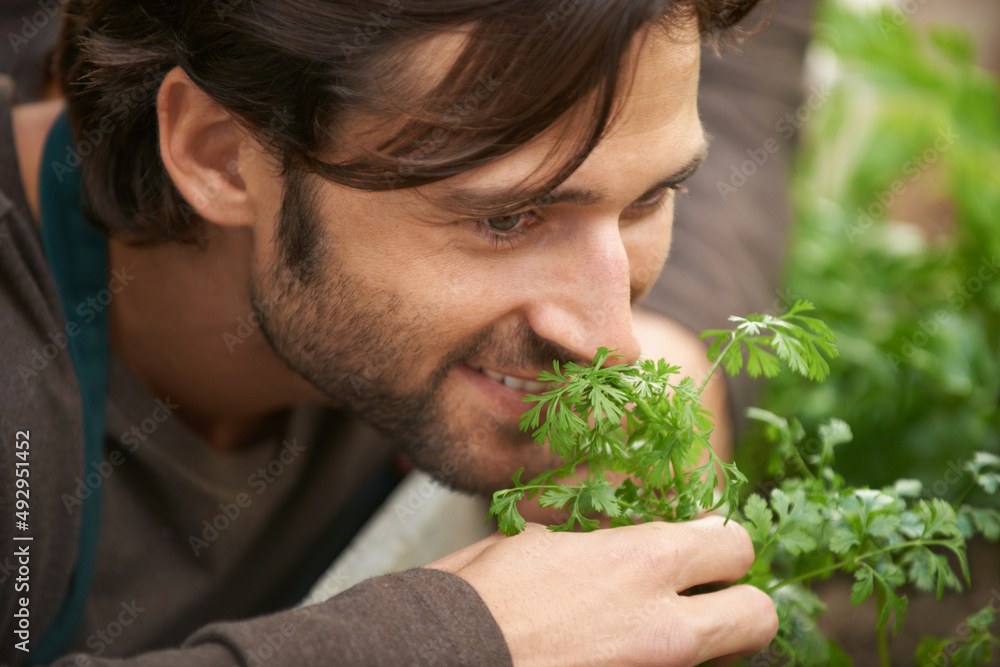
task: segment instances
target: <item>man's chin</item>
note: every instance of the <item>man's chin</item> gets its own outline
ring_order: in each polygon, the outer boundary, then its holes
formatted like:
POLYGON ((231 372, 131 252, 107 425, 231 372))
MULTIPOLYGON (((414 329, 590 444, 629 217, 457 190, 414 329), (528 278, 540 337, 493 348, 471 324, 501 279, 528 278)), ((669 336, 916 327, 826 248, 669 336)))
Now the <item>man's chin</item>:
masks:
POLYGON ((453 489, 468 493, 491 496, 495 491, 511 487, 514 474, 523 467, 522 480, 526 480, 544 471, 559 466, 559 461, 547 448, 539 447, 530 436, 514 428, 502 428, 487 438, 472 438, 452 442, 448 445, 432 446, 425 442, 421 444, 404 445, 403 450, 413 461, 417 467, 453 489))

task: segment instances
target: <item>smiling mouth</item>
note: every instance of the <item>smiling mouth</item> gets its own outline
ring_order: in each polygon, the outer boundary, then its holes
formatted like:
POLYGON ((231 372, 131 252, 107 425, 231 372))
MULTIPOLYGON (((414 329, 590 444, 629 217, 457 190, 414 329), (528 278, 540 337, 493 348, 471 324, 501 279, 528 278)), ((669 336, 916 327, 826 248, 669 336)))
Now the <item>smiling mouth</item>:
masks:
POLYGON ((512 390, 528 392, 535 394, 546 391, 555 387, 556 382, 542 382, 505 375, 490 369, 475 365, 469 364, 470 367, 496 382, 503 385, 512 390))

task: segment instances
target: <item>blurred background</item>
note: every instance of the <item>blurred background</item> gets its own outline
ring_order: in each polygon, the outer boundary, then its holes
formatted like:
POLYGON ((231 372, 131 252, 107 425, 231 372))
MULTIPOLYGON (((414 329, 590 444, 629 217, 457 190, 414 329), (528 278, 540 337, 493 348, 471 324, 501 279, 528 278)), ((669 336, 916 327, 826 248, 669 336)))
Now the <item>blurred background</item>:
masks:
MULTIPOLYGON (((816 103, 801 111, 802 137, 791 175, 794 223, 782 288, 775 302, 813 301, 820 316, 836 331, 840 354, 826 383, 817 384, 786 374, 771 382, 756 403, 780 415, 798 418, 809 433, 832 416, 850 423, 855 439, 837 450, 837 467, 852 485, 879 487, 904 477, 922 480, 925 496, 954 501, 969 491, 954 472, 977 451, 1000 453, 1000 111, 996 84, 1000 65, 1000 3, 995 0, 906 0, 894 2, 823 0, 818 14, 806 85, 816 103)), ((994 601, 1000 609, 1000 559, 995 541, 972 544, 973 588, 933 605, 933 596, 913 596, 906 631, 892 643, 894 664, 913 664, 914 647, 922 634, 953 635, 964 617, 994 601)), ((860 665, 878 664, 872 629, 876 611, 871 603, 855 611, 849 607, 850 580, 834 580, 820 590, 830 609, 821 623, 860 665)), ((737 449, 737 461, 757 485, 767 483, 774 453, 762 426, 749 427, 737 449)), ((987 504, 973 489, 967 500, 987 504)))
MULTIPOLYGON (((830 381, 818 386, 785 376, 772 383, 761 404, 777 413, 797 415, 808 428, 835 414, 850 423, 857 437, 840 452, 841 469, 851 483, 881 485, 901 477, 915 477, 930 485, 942 477, 949 461, 966 459, 976 450, 1000 451, 1000 279, 1000 129, 996 74, 1000 63, 1000 4, 994 0, 908 0, 897 4, 827 0, 820 7, 807 84, 821 103, 810 109, 792 176, 795 223, 784 283, 787 299, 808 298, 837 333, 841 354, 830 381)), ((754 449, 752 434, 744 451, 754 449)))

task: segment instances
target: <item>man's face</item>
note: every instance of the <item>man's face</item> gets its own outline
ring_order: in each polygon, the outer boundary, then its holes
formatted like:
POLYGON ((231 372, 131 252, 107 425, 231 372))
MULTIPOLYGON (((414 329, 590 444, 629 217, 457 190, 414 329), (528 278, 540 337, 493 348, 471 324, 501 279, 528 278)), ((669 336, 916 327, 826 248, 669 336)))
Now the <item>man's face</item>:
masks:
POLYGON ((674 183, 695 167, 705 148, 696 106, 699 48, 694 29, 671 41, 653 34, 632 55, 638 58, 633 83, 614 123, 588 159, 538 207, 514 215, 489 218, 454 214, 447 204, 453 196, 495 198, 564 156, 551 154, 558 133, 574 127, 573 119, 503 159, 430 186, 386 192, 359 191, 311 177, 292 178, 284 192, 279 177, 273 178, 273 218, 263 234, 257 234, 252 292, 268 340, 286 362, 338 405, 355 412, 389 434, 425 471, 443 474, 456 487, 482 492, 506 486, 514 470, 525 466, 530 475, 554 464, 551 454, 518 430, 519 415, 531 406, 521 399, 542 387, 524 385, 558 358, 589 362, 599 345, 618 350, 629 363, 640 353, 631 325, 631 304, 652 286, 669 251, 674 183), (274 220, 311 219, 318 249, 295 270, 283 260, 274 220))

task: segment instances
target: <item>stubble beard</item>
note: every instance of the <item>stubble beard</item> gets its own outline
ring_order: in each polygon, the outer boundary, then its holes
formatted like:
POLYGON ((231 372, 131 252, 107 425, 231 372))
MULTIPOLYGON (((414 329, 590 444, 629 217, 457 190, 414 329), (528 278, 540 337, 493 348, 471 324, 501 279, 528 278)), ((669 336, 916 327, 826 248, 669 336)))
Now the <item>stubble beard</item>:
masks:
POLYGON ((386 436, 422 469, 458 490, 485 495, 510 485, 511 474, 524 465, 529 473, 558 464, 513 423, 496 415, 478 415, 476 428, 464 428, 461 416, 473 416, 461 406, 448 405, 447 384, 454 366, 467 359, 480 357, 487 350, 495 360, 497 350, 520 350, 503 357, 514 368, 529 358, 535 366, 550 367, 552 358, 565 358, 563 351, 538 337, 527 325, 501 338, 491 327, 475 334, 450 351, 426 381, 414 389, 400 389, 413 374, 423 351, 420 339, 429 334, 418 315, 408 316, 401 296, 391 296, 378 302, 362 277, 349 276, 340 269, 332 243, 325 242, 311 190, 304 182, 293 183, 290 175, 281 207, 279 230, 297 229, 292 248, 283 240, 281 256, 267 266, 255 268, 250 287, 252 301, 262 332, 275 352, 287 365, 331 400, 333 404, 360 417, 386 436), (496 455, 510 464, 490 463, 496 455))

